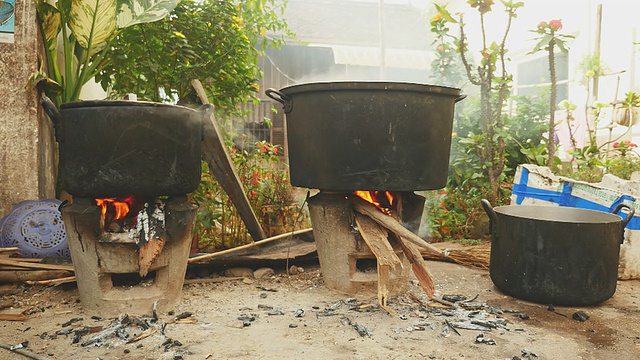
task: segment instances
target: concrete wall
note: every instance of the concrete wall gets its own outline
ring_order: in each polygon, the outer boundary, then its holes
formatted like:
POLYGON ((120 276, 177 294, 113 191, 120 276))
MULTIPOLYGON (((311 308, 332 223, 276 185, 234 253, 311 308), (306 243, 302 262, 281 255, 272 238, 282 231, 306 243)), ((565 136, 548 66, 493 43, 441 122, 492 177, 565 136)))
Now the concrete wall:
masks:
POLYGON ((29 77, 38 67, 39 40, 35 4, 32 0, 16 0, 14 43, 0 43, 0 88, 2 95, 0 99, 0 217, 6 215, 16 203, 25 200, 32 200, 44 198, 51 198, 55 196, 54 176, 54 148, 55 144, 52 128, 49 120, 38 105, 38 94, 29 84, 29 77))

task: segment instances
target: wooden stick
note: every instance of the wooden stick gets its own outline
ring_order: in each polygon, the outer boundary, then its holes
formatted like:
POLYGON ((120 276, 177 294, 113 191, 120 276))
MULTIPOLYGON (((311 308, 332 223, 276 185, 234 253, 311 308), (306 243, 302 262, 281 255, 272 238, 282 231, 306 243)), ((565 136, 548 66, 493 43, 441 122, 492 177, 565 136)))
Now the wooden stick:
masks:
POLYGON ((43 259, 39 258, 28 258, 17 257, 8 259, 18 261, 24 262, 39 263, 43 261, 43 259))
POLYGON ((23 314, 0 314, 0 321, 26 321, 27 319, 27 317, 23 314))
POLYGON ((4 282, 19 283, 30 281, 40 281, 44 280, 57 279, 62 277, 69 276, 72 272, 65 270, 25 270, 22 267, 20 271, 0 271, 0 283, 4 282))
POLYGON ((430 251, 436 254, 442 254, 441 250, 428 243, 407 229, 395 219, 381 212, 372 204, 355 196, 350 197, 350 198, 355 210, 360 213, 368 216, 379 224, 408 241, 420 247, 430 251))
POLYGON ((75 271, 73 266, 69 265, 64 265, 46 264, 38 263, 24 262, 16 260, 12 260, 4 259, 0 258, 0 265, 16 266, 19 267, 35 269, 60 270, 75 271))
MULTIPOLYGON (((207 163, 212 174, 213 174, 229 197, 251 236, 254 241, 267 238, 250 204, 224 144, 221 133, 218 128, 213 112, 212 112, 209 120, 204 122, 204 129, 202 147, 201 153, 203 158, 207 163)), ((201 82, 197 79, 192 79, 191 84, 203 104, 209 104, 209 102, 201 82)))
POLYGON ((17 247, 8 247, 4 248, 0 247, 0 253, 3 252, 9 252, 18 251, 21 250, 17 247))
POLYGON ((50 360, 50 358, 41 356, 26 350, 22 348, 20 349, 14 349, 12 350, 11 346, 2 342, 0 342, 0 348, 3 348, 10 351, 24 356, 31 359, 36 360, 50 360))
POLYGON ((215 278, 203 278, 189 279, 185 279, 183 284, 186 285, 200 283, 214 283, 223 282, 227 281, 240 280, 244 279, 244 277, 217 277, 215 278))
POLYGON ((74 276, 68 276, 70 277, 65 277, 54 279, 47 280, 31 281, 27 281, 25 282, 29 285, 58 285, 58 284, 74 282, 76 281, 76 277, 74 276))
POLYGON ((281 234, 268 238, 245 245, 240 246, 233 248, 224 250, 217 252, 194 257, 189 259, 187 263, 191 263, 220 256, 261 245, 274 241, 293 236, 305 233, 312 231, 312 228, 306 228, 308 229, 297 230, 281 234))

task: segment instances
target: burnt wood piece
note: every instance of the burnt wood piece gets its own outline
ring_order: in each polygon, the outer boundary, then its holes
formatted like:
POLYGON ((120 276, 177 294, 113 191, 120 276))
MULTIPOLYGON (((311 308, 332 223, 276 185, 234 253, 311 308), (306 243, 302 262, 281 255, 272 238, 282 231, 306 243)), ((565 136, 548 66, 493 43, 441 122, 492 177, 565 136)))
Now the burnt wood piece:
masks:
MULTIPOLYGON (((214 116, 213 111, 211 111, 210 121, 204 121, 202 152, 202 157, 208 164, 210 171, 216 178, 235 206, 249 233, 254 241, 260 240, 267 237, 259 222, 250 204, 224 144, 214 116)), ((191 83, 203 104, 208 104, 209 101, 199 80, 195 79, 191 83)))

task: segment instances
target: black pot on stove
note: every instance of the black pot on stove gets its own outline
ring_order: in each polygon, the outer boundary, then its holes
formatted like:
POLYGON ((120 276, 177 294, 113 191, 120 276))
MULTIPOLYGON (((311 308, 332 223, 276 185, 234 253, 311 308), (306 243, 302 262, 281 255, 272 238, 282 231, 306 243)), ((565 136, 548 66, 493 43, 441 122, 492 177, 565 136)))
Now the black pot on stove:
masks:
POLYGON ((73 196, 92 198, 130 196, 184 195, 193 191, 199 186, 201 172, 201 145, 204 120, 210 116, 211 107, 206 105, 197 110, 175 105, 136 101, 82 101, 63 103, 59 112, 48 98, 43 97, 42 106, 54 123, 59 149, 59 175, 63 188, 73 196))
POLYGON ((377 190, 404 191, 438 189, 445 186, 448 170, 454 110, 455 103, 464 98, 459 89, 439 86, 411 83, 377 82, 320 82, 289 86, 279 90, 268 89, 265 94, 282 104, 286 115, 286 125, 291 183, 296 186, 338 191, 353 190, 377 190))

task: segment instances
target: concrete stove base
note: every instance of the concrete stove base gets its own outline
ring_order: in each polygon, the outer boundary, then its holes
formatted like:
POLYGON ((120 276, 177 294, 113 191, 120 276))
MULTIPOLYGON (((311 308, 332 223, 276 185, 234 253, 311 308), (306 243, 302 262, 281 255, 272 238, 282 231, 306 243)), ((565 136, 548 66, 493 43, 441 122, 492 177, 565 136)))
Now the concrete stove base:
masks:
POLYGON ((130 243, 122 242, 122 237, 116 242, 110 239, 109 233, 103 233, 101 227, 101 212, 99 207, 86 202, 77 202, 61 209, 62 217, 65 224, 70 252, 75 271, 81 303, 84 308, 99 316, 111 317, 126 313, 135 314, 150 314, 156 301, 158 311, 167 311, 179 303, 185 276, 197 206, 187 201, 167 203, 165 217, 167 240, 162 251, 153 262, 149 270, 149 282, 146 277, 140 285, 126 286, 116 286, 113 279, 122 276, 139 277, 138 246, 131 239, 130 243))

